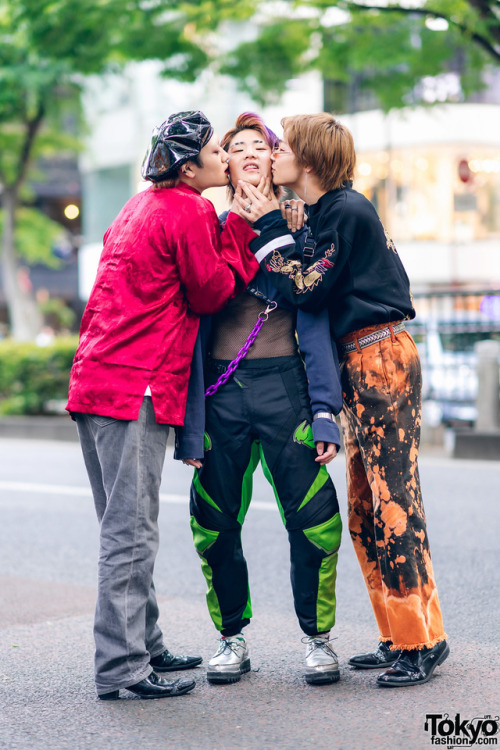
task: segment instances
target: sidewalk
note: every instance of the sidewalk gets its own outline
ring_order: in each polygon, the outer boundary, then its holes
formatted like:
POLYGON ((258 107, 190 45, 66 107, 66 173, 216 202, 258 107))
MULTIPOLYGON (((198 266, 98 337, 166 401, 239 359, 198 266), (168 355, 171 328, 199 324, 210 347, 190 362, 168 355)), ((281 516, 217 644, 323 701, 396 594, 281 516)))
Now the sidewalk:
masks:
POLYGON ((78 437, 75 424, 69 415, 65 416, 35 416, 31 417, 19 416, 4 416, 0 418, 0 437, 5 438, 43 439, 60 440, 71 440, 78 441, 78 437))
MULTIPOLYGON (((77 428, 75 423, 68 414, 64 416, 8 416, 0 417, 0 438, 32 439, 41 440, 74 441, 78 442, 77 428)), ((169 436, 169 443, 173 444, 173 430, 171 430, 169 436)))

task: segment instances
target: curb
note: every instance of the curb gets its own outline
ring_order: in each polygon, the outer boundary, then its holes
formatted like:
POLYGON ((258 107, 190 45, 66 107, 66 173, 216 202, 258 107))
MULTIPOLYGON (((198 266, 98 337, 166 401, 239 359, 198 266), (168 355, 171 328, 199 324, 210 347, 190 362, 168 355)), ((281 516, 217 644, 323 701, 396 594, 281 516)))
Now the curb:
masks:
POLYGON ((68 441, 73 441, 78 442, 78 436, 75 422, 69 416, 48 416, 32 417, 16 416, 0 418, 0 437, 5 438, 38 439, 42 439, 68 441))
MULTIPOLYGON (((69 415, 66 416, 12 416, 0 418, 0 438, 48 440, 71 442, 79 442, 76 424, 69 415)), ((171 447, 174 443, 175 430, 170 427, 167 444, 171 447)))
POLYGON ((485 460, 500 461, 500 430, 489 432, 478 432, 472 430, 459 430, 455 431, 455 440, 453 452, 453 457, 460 459, 485 460))

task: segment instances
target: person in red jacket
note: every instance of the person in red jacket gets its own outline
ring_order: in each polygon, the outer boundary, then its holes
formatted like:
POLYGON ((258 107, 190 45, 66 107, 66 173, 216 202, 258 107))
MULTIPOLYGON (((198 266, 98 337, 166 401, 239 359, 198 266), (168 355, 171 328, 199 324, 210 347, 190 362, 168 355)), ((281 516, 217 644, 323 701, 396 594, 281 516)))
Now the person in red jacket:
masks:
POLYGON ((195 667, 202 661, 201 657, 175 656, 166 649, 158 622, 158 609, 153 581, 153 571, 158 545, 159 490, 169 428, 183 425, 191 363, 200 315, 217 312, 252 279, 259 267, 248 247, 255 234, 239 215, 231 212, 222 234, 213 204, 200 195, 205 188, 228 184, 227 157, 209 123, 201 112, 183 112, 172 115, 155 130, 143 166, 142 176, 154 185, 129 200, 106 232, 96 280, 83 316, 78 347, 71 374, 67 409, 76 421, 100 525, 100 544, 97 603, 95 617, 95 681, 99 699, 115 700, 123 688, 143 698, 160 698, 187 693, 196 685, 193 679, 166 680, 160 673, 195 667))

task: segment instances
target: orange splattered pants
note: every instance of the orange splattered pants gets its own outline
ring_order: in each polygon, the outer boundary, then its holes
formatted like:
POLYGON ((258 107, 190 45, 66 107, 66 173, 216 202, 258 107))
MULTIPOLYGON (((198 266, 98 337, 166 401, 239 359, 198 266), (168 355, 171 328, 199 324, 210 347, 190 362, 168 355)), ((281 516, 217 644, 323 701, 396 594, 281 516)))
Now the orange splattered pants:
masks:
MULTIPOLYGON (((405 330, 395 335, 391 328, 391 337, 346 354, 342 357, 342 378, 344 401, 342 416, 347 466, 348 510, 349 530, 364 577, 382 641, 391 641, 394 649, 419 649, 432 646, 447 637, 444 630, 431 559, 417 463, 420 432, 421 394, 421 373, 418 353, 411 337, 405 330)), ((385 326, 372 326, 347 335, 342 341, 352 341, 385 326)))

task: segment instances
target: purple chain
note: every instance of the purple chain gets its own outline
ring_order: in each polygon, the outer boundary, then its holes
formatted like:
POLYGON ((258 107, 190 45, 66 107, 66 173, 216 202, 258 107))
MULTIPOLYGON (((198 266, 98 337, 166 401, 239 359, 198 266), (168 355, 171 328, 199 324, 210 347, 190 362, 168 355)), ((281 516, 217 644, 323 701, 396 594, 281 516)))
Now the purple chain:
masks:
POLYGON ((215 394, 219 387, 226 383, 237 368, 239 363, 247 354, 250 348, 254 342, 264 322, 268 319, 269 315, 277 306, 277 302, 272 302, 266 307, 265 311, 261 312, 255 325, 244 344, 237 354, 236 358, 229 364, 225 372, 221 374, 216 383, 209 387, 205 393, 205 398, 215 394))

